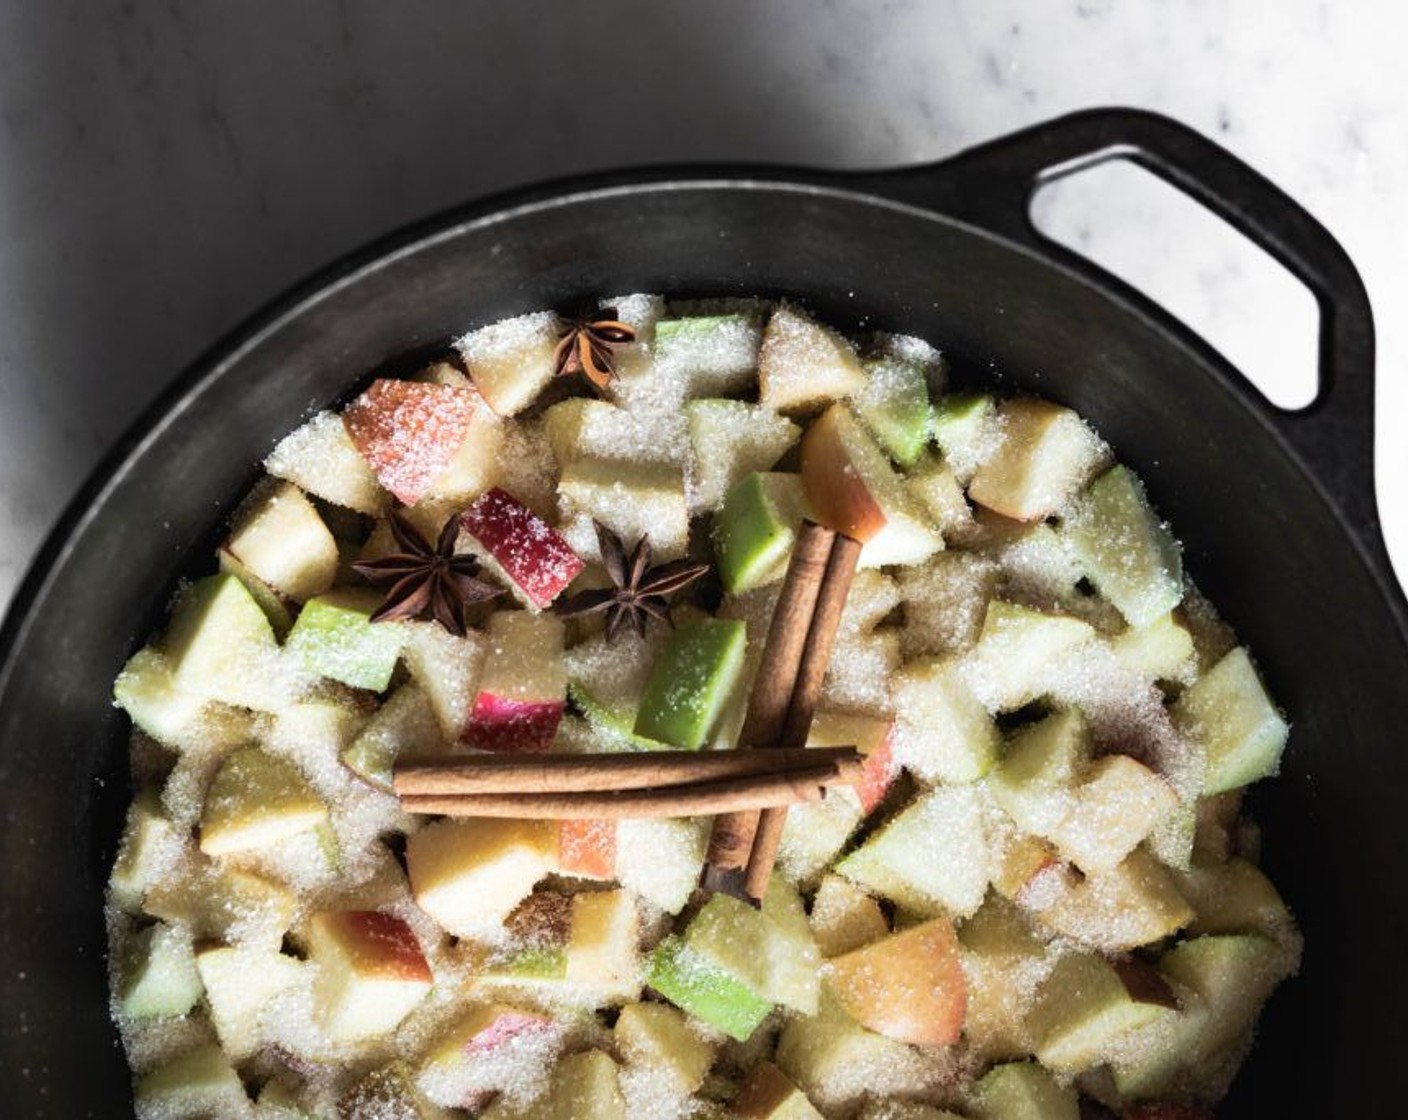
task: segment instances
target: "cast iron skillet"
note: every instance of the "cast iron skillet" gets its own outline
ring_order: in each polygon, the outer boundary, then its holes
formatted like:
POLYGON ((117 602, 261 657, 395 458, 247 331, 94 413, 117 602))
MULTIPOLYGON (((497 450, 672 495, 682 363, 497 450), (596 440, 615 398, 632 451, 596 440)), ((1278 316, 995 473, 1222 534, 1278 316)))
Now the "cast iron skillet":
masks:
POLYGON ((1299 914, 1308 940, 1303 975, 1273 998, 1259 1044, 1224 1115, 1396 1115, 1403 1099, 1394 1074, 1407 1050, 1408 971, 1397 964, 1408 935, 1408 908, 1398 879, 1408 862, 1408 828, 1399 800, 1408 789, 1408 615, 1379 538, 1372 487, 1373 326, 1365 293, 1348 258, 1322 227, 1276 188, 1212 143, 1165 118, 1111 109, 1062 118, 932 166, 857 176, 755 168, 671 170, 580 180, 497 198, 431 221, 344 261, 255 318, 192 367, 128 434, 62 519, 30 572, 0 633, 0 1056, 7 1116, 112 1117, 129 1108, 128 1076, 107 1011, 101 895, 127 795, 124 771, 125 719, 108 704, 115 670, 156 623, 176 578, 207 566, 218 528, 276 438, 389 358, 487 321, 588 295, 635 290, 788 295, 839 323, 897 329, 931 339, 971 366, 1078 408, 1146 479, 1153 499, 1184 538, 1189 569, 1249 643, 1295 727, 1281 780, 1255 792, 1269 870, 1299 914), (1172 181, 1274 254, 1316 293, 1321 312, 1320 392, 1313 406, 1292 415, 1272 408, 1210 348, 1134 292, 1036 235, 1026 205, 1037 183, 1111 157, 1128 157, 1172 181))

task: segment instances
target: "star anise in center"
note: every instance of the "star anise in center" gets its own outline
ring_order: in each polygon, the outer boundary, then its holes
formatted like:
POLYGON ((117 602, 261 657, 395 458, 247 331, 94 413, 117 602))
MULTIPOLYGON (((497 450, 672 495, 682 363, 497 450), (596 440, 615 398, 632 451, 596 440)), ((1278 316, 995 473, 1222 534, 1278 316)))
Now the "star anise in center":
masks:
POLYGON ((615 349, 635 341, 635 330, 628 324, 617 319, 617 311, 613 306, 564 319, 563 332, 554 352, 554 373, 559 376, 581 374, 599 391, 606 391, 616 380, 615 349))
POLYGON ((608 640, 613 640, 628 622, 638 635, 644 637, 648 617, 670 622, 668 598, 703 576, 709 565, 683 559, 652 567, 652 547, 647 536, 643 536, 628 557, 621 539, 599 522, 594 522, 603 566, 614 587, 582 591, 558 602, 554 609, 561 616, 570 617, 602 611, 606 613, 608 640))
POLYGON ((355 563, 352 568, 376 586, 388 589, 384 603, 371 617, 371 621, 392 621, 431 616, 450 633, 462 636, 468 631, 468 609, 472 604, 495 598, 504 590, 476 577, 480 566, 474 555, 455 553, 460 518, 456 514, 447 521, 433 546, 398 509, 390 515, 390 529, 401 551, 377 560, 355 563))

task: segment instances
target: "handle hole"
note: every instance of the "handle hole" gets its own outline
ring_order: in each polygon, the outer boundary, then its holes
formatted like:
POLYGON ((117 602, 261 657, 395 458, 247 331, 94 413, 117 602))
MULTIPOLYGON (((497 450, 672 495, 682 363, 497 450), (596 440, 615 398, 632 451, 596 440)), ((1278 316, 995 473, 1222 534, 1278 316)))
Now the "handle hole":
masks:
POLYGON ((1115 159, 1043 184, 1033 196, 1031 217, 1039 232, 1106 269, 1161 304, 1221 352, 1274 405, 1289 412, 1307 407, 1317 398, 1319 311, 1312 293, 1277 261, 1221 219, 1155 175, 1126 160, 1115 159))

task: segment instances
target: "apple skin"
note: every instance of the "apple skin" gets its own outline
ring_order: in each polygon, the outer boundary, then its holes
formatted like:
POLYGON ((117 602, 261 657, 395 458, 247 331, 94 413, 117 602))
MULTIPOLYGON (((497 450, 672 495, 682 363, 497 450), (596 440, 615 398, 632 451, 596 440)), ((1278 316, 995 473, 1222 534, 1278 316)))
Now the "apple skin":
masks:
POLYGON ((361 976, 418 982, 433 983, 433 975, 415 934, 407 923, 396 916, 376 911, 356 910, 318 913, 312 920, 319 928, 320 935, 337 942, 356 973, 361 976))
POLYGON ((479 403, 473 394, 450 386, 423 382, 379 379, 347 407, 341 418, 354 445, 372 469, 381 485, 407 506, 416 504, 431 488, 437 477, 448 467, 465 440, 479 403))
POLYGON ((834 405, 809 426, 801 444, 801 473, 807 501, 818 522, 862 542, 872 539, 887 525, 887 518, 862 478, 846 446, 842 426, 848 419, 842 405, 834 405))
POLYGON ((483 494, 461 516, 461 527, 477 540, 504 572, 538 609, 547 608, 585 565, 560 534, 505 490, 495 487, 483 494))
POLYGON ((881 803, 901 770, 893 755, 893 734, 887 734, 876 747, 865 756, 862 766, 861 779, 856 788, 863 812, 868 815, 881 803))
POLYGON ((565 707, 565 701, 527 701, 479 691, 462 742, 482 750, 513 753, 545 753, 552 744, 565 707))
POLYGON ((559 825, 558 846, 558 871, 566 875, 602 880, 615 878, 616 868, 617 832, 615 820, 562 820, 559 825))

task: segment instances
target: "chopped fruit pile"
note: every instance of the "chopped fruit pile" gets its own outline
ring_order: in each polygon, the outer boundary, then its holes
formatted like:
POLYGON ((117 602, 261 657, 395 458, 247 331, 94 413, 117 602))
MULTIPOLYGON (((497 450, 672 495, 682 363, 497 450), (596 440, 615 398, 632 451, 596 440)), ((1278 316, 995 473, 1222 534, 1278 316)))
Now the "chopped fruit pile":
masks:
POLYGON ((374 379, 341 413, 321 412, 275 446, 207 574, 176 594, 167 627, 121 669, 114 695, 133 723, 134 799, 109 885, 113 1001, 144 1120, 191 1118, 847 1118, 895 1120, 1210 1116, 1248 1050, 1264 1002, 1299 965, 1300 935, 1258 859, 1259 836, 1240 808, 1243 788, 1276 772, 1289 731, 1248 652, 1187 579, 1179 546, 1142 484, 1078 414, 1051 401, 954 390, 947 361, 916 338, 845 336, 794 306, 633 295, 563 317, 544 311, 473 331, 416 377, 374 379), (405 813, 391 785, 397 759, 474 752, 539 754, 735 748, 784 574, 806 518, 863 543, 808 743, 863 755, 860 779, 791 809, 762 907, 698 890, 710 820, 434 818, 405 813))

